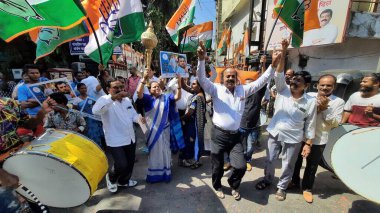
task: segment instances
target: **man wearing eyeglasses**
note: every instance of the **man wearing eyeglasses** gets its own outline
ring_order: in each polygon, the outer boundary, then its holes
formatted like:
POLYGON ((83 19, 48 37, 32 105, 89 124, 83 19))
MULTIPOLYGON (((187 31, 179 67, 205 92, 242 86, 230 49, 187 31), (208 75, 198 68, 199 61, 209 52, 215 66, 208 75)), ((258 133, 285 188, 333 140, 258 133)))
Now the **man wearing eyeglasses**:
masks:
POLYGON ((114 160, 114 164, 113 167, 106 176, 107 187, 110 192, 116 192, 119 186, 132 187, 136 185, 138 181, 130 180, 134 166, 136 145, 135 135, 133 127, 133 122, 138 123, 138 122, 145 123, 145 119, 140 116, 134 109, 131 101, 128 97, 128 93, 124 91, 124 84, 117 80, 112 80, 106 83, 109 94, 99 98, 93 107, 93 113, 101 116, 106 143, 114 160))

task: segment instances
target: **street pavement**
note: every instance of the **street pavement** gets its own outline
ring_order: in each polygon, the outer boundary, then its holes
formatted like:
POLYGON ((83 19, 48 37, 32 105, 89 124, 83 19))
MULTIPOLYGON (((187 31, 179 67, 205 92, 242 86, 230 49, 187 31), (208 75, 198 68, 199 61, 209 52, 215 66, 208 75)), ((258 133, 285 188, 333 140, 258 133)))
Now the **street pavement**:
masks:
MULTIPOLYGON (((264 133, 261 139, 261 148, 256 150, 253 156, 252 171, 247 171, 240 186, 241 200, 236 202, 231 195, 231 190, 228 186, 227 181, 230 171, 225 172, 222 182, 224 186, 223 190, 226 195, 225 199, 219 199, 214 193, 211 182, 211 161, 209 156, 201 157, 202 166, 197 169, 184 168, 177 165, 178 154, 173 156, 173 165, 172 169, 173 177, 171 183, 163 183, 149 184, 145 182, 148 154, 143 152, 144 144, 142 140, 138 140, 137 151, 137 159, 132 178, 138 181, 138 185, 132 188, 119 188, 118 192, 113 194, 108 191, 104 179, 99 185, 98 189, 90 199, 82 205, 74 208, 65 209, 51 208, 51 212, 56 213, 72 212, 76 213, 82 212, 86 213, 129 212, 174 213, 176 212, 187 213, 231 212, 235 213, 254 212, 350 212, 380 212, 380 206, 356 194, 346 186, 338 179, 334 179, 331 172, 319 167, 314 186, 314 201, 311 205, 304 201, 300 190, 289 190, 285 201, 276 201, 274 194, 276 190, 275 184, 262 191, 255 190, 255 184, 260 181, 264 173, 263 169, 265 164, 265 152, 267 133, 264 133)), ((277 161, 276 168, 276 177, 279 176, 281 163, 277 161)), ((206 143, 209 143, 209 133, 210 128, 206 128, 206 143)), ((277 183, 278 177, 274 182, 277 183)))

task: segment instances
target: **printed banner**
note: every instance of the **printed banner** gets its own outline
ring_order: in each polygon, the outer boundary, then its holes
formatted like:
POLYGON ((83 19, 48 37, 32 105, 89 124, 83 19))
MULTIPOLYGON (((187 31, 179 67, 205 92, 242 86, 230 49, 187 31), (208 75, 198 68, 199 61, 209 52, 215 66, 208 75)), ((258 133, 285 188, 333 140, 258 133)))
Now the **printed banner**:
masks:
POLYGON ((68 100, 70 104, 76 96, 74 91, 70 84, 70 83, 67 78, 58 78, 60 79, 56 79, 37 83, 28 85, 28 88, 37 101, 41 104, 42 104, 42 102, 46 100, 49 95, 56 92, 60 92, 64 93, 68 100))
POLYGON ((85 99, 85 102, 80 110, 80 113, 85 117, 87 117, 96 120, 101 121, 101 117, 99 115, 95 115, 92 113, 92 109, 94 105, 96 102, 96 100, 88 97, 88 98, 85 99))
POLYGON ((161 51, 160 52, 160 57, 161 73, 161 77, 166 78, 170 78, 175 77, 177 73, 181 75, 183 77, 189 77, 189 75, 187 65, 187 58, 186 54, 180 54, 171 52, 161 51))
MULTIPOLYGON (((82 38, 81 38, 73 40, 74 41, 69 42, 70 52, 71 55, 85 55, 85 51, 84 53, 85 48, 89 41, 89 37, 87 36, 82 38)), ((122 50, 121 46, 116 46, 113 50, 113 54, 116 55, 122 55, 122 50)))
MULTIPOLYGON (((324 45, 343 42, 346 29, 347 19, 349 12, 349 8, 350 0, 318 0, 317 4, 312 1, 301 1, 305 10, 304 16, 305 16, 303 24, 304 26, 303 38, 301 47, 308 46, 324 45), (318 22, 320 26, 319 29, 315 27, 318 22)), ((268 50, 271 50, 275 48, 280 49, 282 39, 288 38, 292 32, 289 28, 287 24, 279 20, 276 25, 268 46, 268 50)), ((271 30, 276 18, 274 11, 276 0, 268 0, 268 15, 266 28, 271 30)), ((265 45, 269 40, 270 30, 266 30, 265 35, 265 45)), ((296 12, 292 18, 300 18, 296 12)), ((290 9, 284 7, 284 10, 290 9)))

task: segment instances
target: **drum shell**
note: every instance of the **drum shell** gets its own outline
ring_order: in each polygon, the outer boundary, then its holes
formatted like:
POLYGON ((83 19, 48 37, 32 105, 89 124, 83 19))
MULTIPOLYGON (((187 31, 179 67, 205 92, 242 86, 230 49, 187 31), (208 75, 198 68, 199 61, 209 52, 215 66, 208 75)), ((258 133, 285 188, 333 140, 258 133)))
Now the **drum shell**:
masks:
POLYGON ((10 156, 4 163, 4 169, 13 174, 17 175, 21 183, 33 192, 44 204, 55 207, 71 207, 79 205, 87 201, 92 194, 96 191, 98 183, 102 180, 108 169, 108 162, 105 154, 96 144, 84 136, 79 134, 63 130, 57 130, 49 129, 40 137, 35 140, 28 146, 10 156))

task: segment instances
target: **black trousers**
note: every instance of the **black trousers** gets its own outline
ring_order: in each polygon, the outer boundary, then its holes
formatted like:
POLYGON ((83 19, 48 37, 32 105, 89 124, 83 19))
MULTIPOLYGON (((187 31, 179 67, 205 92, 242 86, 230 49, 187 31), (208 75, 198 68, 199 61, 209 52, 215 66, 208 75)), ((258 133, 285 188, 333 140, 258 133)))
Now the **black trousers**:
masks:
POLYGON ((129 145, 127 145, 119 147, 108 147, 110 151, 114 161, 114 163, 113 167, 109 173, 109 178, 112 183, 116 183, 117 182, 122 185, 128 184, 129 180, 131 177, 135 161, 135 157, 136 143, 132 143, 129 145))
MULTIPOLYGON (((311 151, 309 155, 306 159, 307 163, 306 166, 302 180, 302 189, 311 191, 314 183, 316 171, 317 171, 319 163, 321 160, 326 145, 314 145, 311 147, 311 151)), ((302 166, 303 158, 301 154, 302 152, 303 147, 306 143, 303 143, 295 165, 294 174, 293 172, 292 182, 298 185, 299 185, 300 181, 300 170, 302 166)))
POLYGON ((211 132, 211 138, 212 142, 211 147, 212 176, 212 183, 215 190, 222 188, 221 182, 224 172, 223 168, 224 160, 224 154, 226 151, 229 156, 232 169, 232 173, 228 180, 229 185, 233 189, 238 189, 246 170, 246 161, 244 155, 243 146, 240 139, 240 133, 232 134, 227 133, 218 129, 213 126, 211 132))

